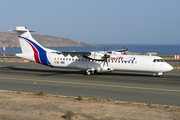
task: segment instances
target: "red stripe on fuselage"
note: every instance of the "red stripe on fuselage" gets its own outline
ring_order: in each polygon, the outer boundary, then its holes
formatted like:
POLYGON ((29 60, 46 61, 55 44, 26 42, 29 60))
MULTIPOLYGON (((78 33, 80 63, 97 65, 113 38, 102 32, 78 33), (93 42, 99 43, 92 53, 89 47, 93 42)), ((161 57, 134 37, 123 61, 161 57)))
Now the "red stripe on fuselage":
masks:
POLYGON ((32 48, 34 52, 34 57, 37 63, 41 63, 40 60, 39 56, 39 52, 37 50, 29 41, 25 40, 25 41, 29 43, 32 48))

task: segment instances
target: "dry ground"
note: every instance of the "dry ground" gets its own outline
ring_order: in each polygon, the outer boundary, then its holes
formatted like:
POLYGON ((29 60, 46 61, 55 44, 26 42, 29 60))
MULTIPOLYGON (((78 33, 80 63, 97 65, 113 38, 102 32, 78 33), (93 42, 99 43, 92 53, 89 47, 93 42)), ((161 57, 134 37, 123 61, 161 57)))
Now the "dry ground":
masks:
POLYGON ((47 95, 41 96, 33 94, 16 92, 13 93, 1 91, 0 94, 0 120, 62 120, 72 118, 72 120, 180 120, 180 107, 171 107, 167 106, 153 105, 150 102, 148 105, 142 104, 138 104, 126 102, 127 103, 121 102, 113 102, 108 99, 106 100, 100 100, 97 98, 93 98, 80 101, 74 98, 70 97, 63 97, 54 95, 47 95))

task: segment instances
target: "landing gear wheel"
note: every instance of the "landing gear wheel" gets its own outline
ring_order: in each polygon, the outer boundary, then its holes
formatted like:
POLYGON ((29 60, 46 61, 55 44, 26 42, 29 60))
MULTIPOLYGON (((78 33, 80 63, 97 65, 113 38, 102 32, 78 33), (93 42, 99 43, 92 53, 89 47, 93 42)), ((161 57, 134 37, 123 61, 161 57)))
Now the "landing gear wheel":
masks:
POLYGON ((159 72, 158 75, 161 79, 163 76, 163 72, 159 72))
POLYGON ((164 76, 162 75, 158 76, 161 78, 164 76))
POLYGON ((89 77, 92 73, 91 72, 87 72, 87 74, 89 77))

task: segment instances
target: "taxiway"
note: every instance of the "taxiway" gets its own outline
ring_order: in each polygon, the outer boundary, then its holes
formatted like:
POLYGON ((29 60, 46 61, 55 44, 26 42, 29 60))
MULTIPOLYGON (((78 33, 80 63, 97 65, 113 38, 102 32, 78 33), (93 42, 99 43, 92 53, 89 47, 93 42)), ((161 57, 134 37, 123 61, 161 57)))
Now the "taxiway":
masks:
POLYGON ((143 73, 121 72, 105 73, 101 75, 96 75, 88 76, 83 72, 78 70, 64 69, 60 69, 52 68, 37 64, 33 63, 27 63, 5 62, 0 62, 0 89, 3 90, 19 91, 28 92, 32 92, 36 93, 42 90, 47 94, 54 94, 70 96, 75 96, 82 95, 85 97, 89 97, 110 98, 116 100, 136 102, 147 103, 151 102, 155 104, 169 105, 173 105, 180 106, 180 70, 174 70, 165 74, 163 78, 155 77, 152 76, 152 73, 143 73))

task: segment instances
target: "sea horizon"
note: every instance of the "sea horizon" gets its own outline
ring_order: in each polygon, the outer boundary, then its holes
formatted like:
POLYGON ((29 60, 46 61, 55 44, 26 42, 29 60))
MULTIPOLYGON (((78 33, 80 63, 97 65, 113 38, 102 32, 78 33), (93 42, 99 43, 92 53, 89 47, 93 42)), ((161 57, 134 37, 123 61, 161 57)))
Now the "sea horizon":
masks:
MULTIPOLYGON (((125 50, 128 46, 128 50, 131 52, 136 52, 144 54, 148 52, 154 52, 158 54, 180 54, 180 44, 125 44, 125 50)), ((104 51, 104 45, 105 45, 105 49, 107 50, 108 45, 110 45, 108 51, 114 51, 120 49, 124 49, 124 44, 95 44, 97 46, 95 47, 90 46, 80 47, 46 47, 52 49, 59 51, 73 51, 80 52, 99 51, 104 51)), ((10 54, 21 53, 21 49, 20 47, 16 47, 12 48, 7 47, 5 48, 6 52, 6 53, 10 54)), ((0 48, 0 54, 4 53, 3 52, 3 48, 0 48)))

